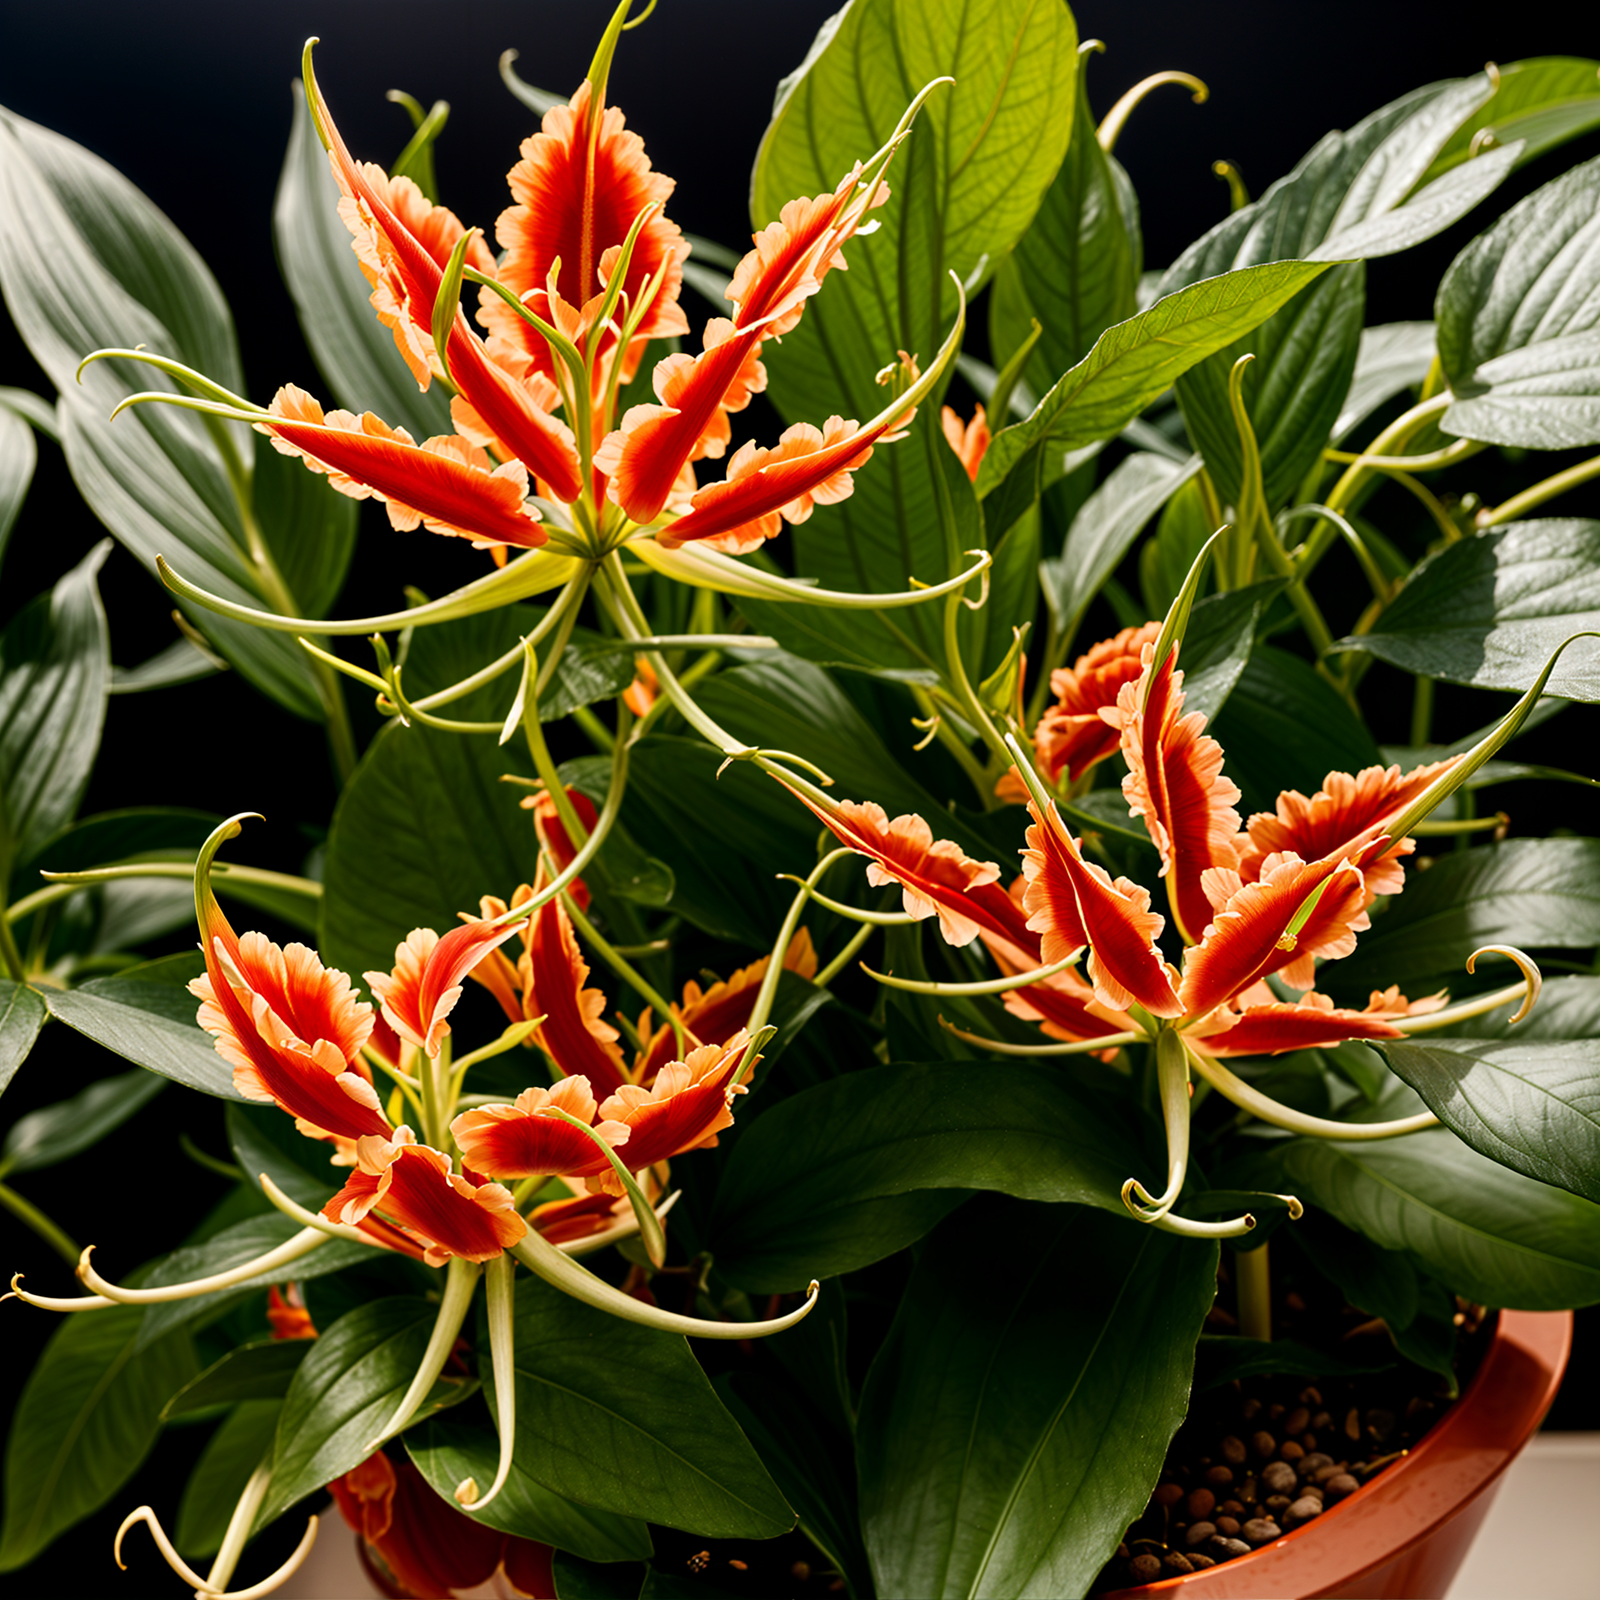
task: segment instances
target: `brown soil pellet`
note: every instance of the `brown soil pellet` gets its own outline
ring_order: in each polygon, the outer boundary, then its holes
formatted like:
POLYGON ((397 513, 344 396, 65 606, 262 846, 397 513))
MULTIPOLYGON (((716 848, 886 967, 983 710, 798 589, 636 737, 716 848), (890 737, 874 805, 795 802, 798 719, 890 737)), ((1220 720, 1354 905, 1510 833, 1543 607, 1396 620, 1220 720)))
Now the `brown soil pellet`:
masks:
POLYGON ((1209 1516, 1216 1504, 1215 1494, 1207 1488, 1197 1488, 1189 1493, 1186 1503, 1188 1514, 1191 1520, 1198 1521, 1209 1516))
POLYGON ((1182 1575, 1196 1570, 1190 1557, 1181 1552, 1172 1551, 1162 1558, 1161 1566, 1167 1575, 1182 1575))
POLYGON ((1153 1498, 1157 1504, 1170 1507, 1175 1505, 1184 1498, 1184 1490, 1180 1484, 1168 1481, 1159 1485, 1154 1493, 1153 1498))
MULTIPOLYGON (((1306 1453, 1306 1447, 1300 1442, 1291 1439, 1285 1441, 1278 1453, 1281 1460, 1288 1463, 1294 1463, 1301 1459, 1306 1453)), ((1313 1437, 1308 1434, 1304 1437, 1313 1437)))
POLYGON ((1322 1468, 1333 1465, 1332 1458, 1321 1452, 1312 1451, 1306 1454, 1298 1464, 1298 1470, 1303 1475, 1313 1475, 1322 1468))
POLYGON ((1145 1553, 1132 1558, 1128 1564, 1129 1574, 1137 1584, 1149 1583, 1159 1578, 1162 1573, 1162 1561, 1152 1554, 1145 1553))
POLYGON ((1356 1490, 1359 1486, 1357 1479, 1347 1472, 1331 1476, 1323 1485, 1326 1499, 1330 1502, 1336 1502, 1356 1490))
POLYGON ((1234 1481, 1234 1472, 1229 1466, 1217 1464, 1207 1468, 1204 1475, 1205 1482, 1214 1488, 1231 1485, 1234 1481))
POLYGON ((1211 1521, 1201 1520, 1193 1523, 1187 1531, 1186 1542, 1191 1548, 1203 1544, 1214 1536, 1217 1531, 1216 1527, 1211 1521))
POLYGON ((1241 1524, 1238 1518, 1227 1515, 1219 1515, 1215 1520, 1217 1533, 1223 1537, 1232 1538, 1238 1534, 1241 1524))
POLYGON ((1191 1551, 1187 1557, 1193 1569, 1197 1571, 1207 1569, 1217 1564, 1214 1559, 1199 1552, 1191 1551))
POLYGON ((1275 1461, 1267 1464, 1260 1473, 1260 1482, 1272 1494, 1284 1494, 1295 1488, 1298 1478, 1294 1467, 1286 1461, 1275 1461))
POLYGON ((1224 1462, 1236 1466, 1244 1464, 1247 1458, 1247 1449, 1242 1439, 1232 1435, 1223 1438, 1220 1444, 1219 1451, 1224 1462))
POLYGON ((1276 1522, 1266 1518, 1254 1518, 1244 1523, 1240 1531, 1241 1537, 1252 1546, 1264 1545, 1282 1536, 1282 1530, 1276 1522))
POLYGON ((1351 1407, 1344 1420, 1343 1429, 1344 1434, 1353 1442, 1359 1441, 1361 1437, 1361 1431, 1359 1414, 1357 1408, 1351 1407))
POLYGON ((1311 1414, 1308 1408, 1302 1405, 1292 1410, 1284 1420, 1284 1431, 1292 1435, 1306 1432, 1309 1426, 1311 1414))
POLYGON ((1241 1414, 1245 1421, 1253 1420, 1262 1408, 1262 1402, 1258 1397, 1252 1396, 1245 1399, 1241 1407, 1241 1414))
POLYGON ((1236 1537, 1218 1535, 1210 1541, 1210 1549, 1219 1558, 1233 1557, 1250 1553, 1251 1546, 1236 1537))
POLYGON ((1264 1430, 1259 1430, 1252 1435, 1250 1442, 1251 1451, 1261 1460, 1269 1460, 1277 1453, 1278 1441, 1273 1434, 1264 1430))
POLYGON ((1308 1495, 1295 1500, 1287 1509, 1285 1514, 1290 1524, 1308 1521, 1321 1513, 1323 1506, 1321 1500, 1308 1495))

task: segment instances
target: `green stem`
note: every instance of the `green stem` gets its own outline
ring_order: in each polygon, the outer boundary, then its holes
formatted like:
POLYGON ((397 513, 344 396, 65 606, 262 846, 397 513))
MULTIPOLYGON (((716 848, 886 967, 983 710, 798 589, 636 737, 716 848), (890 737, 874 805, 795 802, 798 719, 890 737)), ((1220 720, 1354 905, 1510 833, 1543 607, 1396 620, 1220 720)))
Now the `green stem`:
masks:
POLYGON ((76 1269, 82 1250, 68 1234, 44 1213, 7 1184, 0 1183, 0 1205, 8 1210, 54 1249, 72 1267, 76 1269))
POLYGON ((1434 699, 1434 681, 1431 677, 1419 676, 1414 681, 1413 703, 1410 728, 1410 743, 1414 748, 1428 744, 1430 734, 1434 699))
POLYGON ((35 907, 28 902, 38 900, 36 895, 25 898, 0 914, 0 958, 11 978, 18 983, 25 982, 27 969, 10 925, 14 919, 19 919, 35 907))
POLYGON ((874 924, 863 924, 834 958, 812 979, 817 988, 826 988, 840 972, 846 968, 873 932, 874 924))
POLYGON ((1528 511, 1578 485, 1600 475, 1600 455, 1553 475, 1510 498, 1497 507, 1480 511, 1475 520, 1478 529, 1488 529, 1516 519, 1528 511))
MULTIPOLYGON (((44 906, 68 897, 79 888, 120 879, 153 878, 193 879, 194 865, 177 862, 144 862, 118 865, 72 873, 47 874, 51 880, 47 886, 15 902, 0 918, 0 925, 18 921, 44 906)), ((211 870, 214 881, 224 885, 227 880, 286 890, 310 899, 320 898, 323 886, 314 880, 268 870, 215 862, 211 870)))
POLYGON ((1270 1269, 1266 1242, 1252 1250, 1237 1252, 1234 1257, 1240 1332, 1244 1337, 1262 1341, 1271 1340, 1270 1269))

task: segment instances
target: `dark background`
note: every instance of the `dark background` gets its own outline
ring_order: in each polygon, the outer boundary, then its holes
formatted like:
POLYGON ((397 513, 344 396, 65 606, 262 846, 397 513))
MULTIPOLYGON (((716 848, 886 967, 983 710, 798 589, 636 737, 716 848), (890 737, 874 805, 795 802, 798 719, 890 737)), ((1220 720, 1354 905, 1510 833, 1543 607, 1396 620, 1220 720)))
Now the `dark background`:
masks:
MULTIPOLYGON (((611 6, 598 0, 453 0, 284 0, 263 6, 200 0, 0 0, 0 104, 77 140, 118 167, 163 209, 206 257, 234 310, 251 397, 263 403, 286 380, 329 398, 304 347, 274 261, 270 222, 303 40, 319 33, 318 78, 357 157, 390 163, 410 135, 408 118, 382 98, 390 87, 453 106, 436 158, 442 201, 488 231, 507 198, 503 179, 534 119, 498 81, 499 52, 515 46, 524 79, 565 95, 581 80, 611 6)), ((1117 148, 1141 196, 1147 267, 1160 267, 1227 212, 1227 191, 1209 170, 1217 157, 1235 162, 1254 195, 1283 173, 1331 126, 1344 126, 1419 84, 1538 54, 1600 55, 1600 19, 1571 4, 1532 0, 1486 12, 1399 0, 1333 6, 1084 1, 1074 7, 1080 33, 1109 45, 1088 71, 1095 115, 1147 73, 1182 67, 1210 84, 1210 103, 1196 107, 1182 88, 1162 88, 1135 113, 1117 148)), ((748 243, 747 177, 779 77, 796 67, 833 0, 664 0, 644 27, 621 41, 609 93, 644 139, 655 167, 679 180, 670 211, 682 227, 741 249, 748 243)), ((327 816, 335 796, 318 727, 297 723, 226 676, 158 694, 111 699, 104 756, 83 811, 135 803, 268 812, 251 841, 253 861, 295 870, 305 843, 295 824, 327 816)), ((176 1236, 221 1187, 175 1148, 182 1101, 195 1102, 194 1137, 221 1153, 213 1108, 171 1090, 75 1169, 21 1180, 79 1238, 125 1239, 130 1211, 150 1207, 152 1248, 176 1236)), ((39 474, 0 568, 0 623, 81 557, 102 531, 74 493, 57 449, 41 441, 39 474)), ((1600 145, 1593 137, 1520 173, 1480 214, 1419 249, 1370 266, 1369 322, 1427 317, 1441 271, 1486 217, 1600 145)), ((119 549, 102 570, 115 661, 131 666, 171 642, 170 605, 153 579, 119 549)), ((470 574, 466 553, 424 534, 396 535, 369 509, 344 611, 377 609, 356 600, 364 568, 441 588, 470 574)), ((114 1580, 107 1562, 109 1538, 99 1519, 58 1547, 60 1592, 173 1593, 173 1581, 138 1534, 134 1572, 114 1580)), ((110 1063, 53 1035, 6 1094, 3 1122, 74 1092, 110 1063)), ((0 1309, 0 1338, 18 1383, 49 1321, 12 1304, 0 1309)), ((4 1217, 5 1271, 26 1261, 40 1290, 67 1288, 53 1256, 4 1217)), ((0 327, 0 383, 49 390, 9 327, 0 327)), ((1541 801, 1549 821, 1593 832, 1592 803, 1570 789, 1541 801)), ((1459 732, 1488 720, 1485 697, 1441 692, 1441 716, 1459 732)), ((1564 1426, 1600 1427, 1593 1396, 1570 1384, 1552 1420, 1564 1426)), ((1562 763, 1590 768, 1594 727, 1564 718, 1562 763)), ((36 1593, 39 1575, 0 1579, 36 1593)), ((1573 497, 1559 512, 1596 511, 1573 497)))

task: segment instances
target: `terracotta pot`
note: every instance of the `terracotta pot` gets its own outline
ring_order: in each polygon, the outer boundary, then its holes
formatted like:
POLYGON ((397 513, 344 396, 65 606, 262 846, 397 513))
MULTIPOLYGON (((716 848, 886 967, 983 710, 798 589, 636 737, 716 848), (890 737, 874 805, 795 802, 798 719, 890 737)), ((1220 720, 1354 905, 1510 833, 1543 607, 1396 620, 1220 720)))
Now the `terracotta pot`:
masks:
POLYGON ((1119 1591, 1104 1600, 1164 1596, 1182 1590, 1184 1600, 1256 1600, 1264 1594, 1302 1600, 1428 1600, 1445 1594, 1493 1500, 1502 1473, 1535 1433, 1558 1389, 1571 1347, 1572 1314, 1504 1311, 1482 1364, 1459 1400, 1410 1452, 1315 1520, 1250 1554, 1199 1572, 1119 1591))

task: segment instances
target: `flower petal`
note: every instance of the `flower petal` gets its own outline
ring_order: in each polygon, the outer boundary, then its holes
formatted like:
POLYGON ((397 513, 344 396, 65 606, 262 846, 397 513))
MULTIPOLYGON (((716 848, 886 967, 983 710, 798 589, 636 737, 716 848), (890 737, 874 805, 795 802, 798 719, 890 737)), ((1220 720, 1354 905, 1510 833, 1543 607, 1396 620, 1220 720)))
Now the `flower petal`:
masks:
POLYGON ((1085 944, 1089 945, 1088 972, 1097 1002, 1120 1011, 1134 1001, 1158 1017, 1176 1017, 1184 1011, 1177 992, 1176 974, 1154 944, 1165 919, 1149 910, 1150 893, 1125 877, 1113 881, 1104 869, 1084 861, 1052 802, 1042 819, 1032 802, 1028 808, 1035 821, 1026 834, 1023 868, 1027 881, 1023 904, 1030 914, 1028 928, 1041 936, 1041 959, 1046 965, 1063 959, 1085 944))
POLYGON ((1187 943, 1199 938, 1210 919, 1211 907, 1201 883, 1201 874, 1211 868, 1237 869, 1240 819, 1232 804, 1241 797, 1235 784, 1221 775, 1222 751, 1216 740, 1202 734, 1206 719, 1198 713, 1182 716, 1182 674, 1175 670, 1176 648, 1151 679, 1150 666, 1154 646, 1144 646, 1144 675, 1120 689, 1117 702, 1123 752, 1130 770, 1122 786, 1132 814, 1142 818, 1161 855, 1161 872, 1168 882, 1168 900, 1187 943), (1148 700, 1140 707, 1148 683, 1148 700))
POLYGON ((991 433, 982 404, 977 404, 971 421, 963 424, 958 414, 949 406, 941 406, 941 426, 944 438, 960 459, 969 479, 976 481, 983 458, 991 441, 991 433))
POLYGON ((597 1105, 586 1077, 565 1077, 551 1089, 533 1087, 523 1091, 514 1104, 478 1107, 453 1119, 451 1133, 461 1150, 464 1164, 491 1177, 509 1179, 556 1176, 589 1177, 610 1169, 607 1157, 592 1139, 555 1114, 557 1110, 580 1119, 613 1147, 627 1143, 630 1129, 620 1123, 606 1120, 595 1127, 597 1105))
MULTIPOLYGON (((1398 817, 1425 787, 1453 764, 1453 760, 1427 764, 1402 775, 1399 766, 1365 768, 1358 773, 1330 772, 1315 795, 1308 798, 1296 790, 1279 794, 1274 813, 1252 814, 1239 868, 1245 882, 1259 876, 1264 858, 1275 853, 1292 852, 1309 861, 1336 854, 1352 856, 1384 832, 1386 824, 1398 817)), ((1399 858, 1415 850, 1410 839, 1394 842, 1382 855, 1362 868, 1369 896, 1398 893, 1405 882, 1399 858)))
POLYGON ((795 793, 843 843, 872 859, 866 874, 874 887, 896 882, 902 886, 904 912, 919 920, 937 914, 941 934, 952 945, 967 945, 982 929, 1027 951, 1036 942, 1027 931, 1020 911, 998 882, 1000 865, 970 858, 951 840, 934 840, 931 828, 919 814, 907 814, 890 820, 882 807, 873 802, 842 801, 828 810, 795 793))
POLYGON ((358 499, 374 496, 387 503, 391 525, 406 531, 424 523, 434 531, 463 536, 480 543, 538 547, 547 541, 535 508, 527 504, 527 469, 517 460, 495 467, 484 452, 455 436, 441 436, 417 445, 403 429, 393 429, 369 412, 358 418, 343 410, 326 413, 310 395, 292 385, 280 388, 271 405, 272 420, 257 425, 282 453, 301 457, 311 469, 327 474, 334 489, 358 499))
POLYGON ((472 921, 449 931, 442 938, 430 929, 414 929, 397 949, 392 973, 368 972, 363 975, 382 1006, 383 1015, 395 1032, 434 1058, 450 1028, 445 1020, 462 993, 461 980, 492 951, 520 931, 517 924, 496 927, 486 921, 472 921))
POLYGON ((427 1264, 439 1265, 452 1256, 478 1262, 491 1260, 528 1232, 509 1190, 497 1183, 477 1185, 452 1171, 444 1153, 416 1143, 409 1128, 400 1128, 392 1139, 364 1138, 360 1141, 360 1168, 322 1210, 329 1219, 357 1225, 374 1209, 424 1247, 427 1264))
MULTIPOLYGON (((1280 1053, 1288 1050, 1327 1047, 1350 1040, 1403 1037, 1403 1031, 1393 1026, 1389 1018, 1410 1014, 1413 1008, 1395 989, 1374 994, 1368 1008, 1362 1011, 1335 1008, 1328 997, 1309 992, 1298 1004, 1272 1003, 1247 1006, 1241 1011, 1219 1010, 1205 1023, 1186 1030, 1185 1037, 1198 1048, 1213 1056, 1233 1056, 1280 1053)), ((1414 1004, 1424 1010, 1437 1007, 1437 996, 1414 1004)))
POLYGON ((590 969, 580 954, 570 920, 557 898, 542 905, 529 926, 527 951, 523 963, 523 1012, 526 1017, 545 1017, 532 1036, 564 1076, 583 1076, 601 1094, 609 1094, 628 1081, 616 1043, 617 1031, 601 1020, 607 1004, 603 991, 583 988, 590 969))

